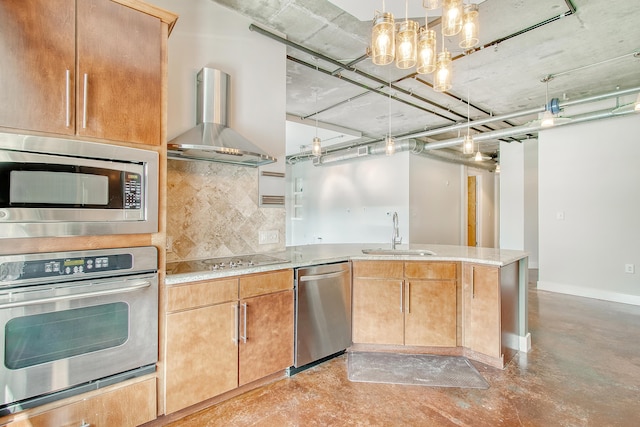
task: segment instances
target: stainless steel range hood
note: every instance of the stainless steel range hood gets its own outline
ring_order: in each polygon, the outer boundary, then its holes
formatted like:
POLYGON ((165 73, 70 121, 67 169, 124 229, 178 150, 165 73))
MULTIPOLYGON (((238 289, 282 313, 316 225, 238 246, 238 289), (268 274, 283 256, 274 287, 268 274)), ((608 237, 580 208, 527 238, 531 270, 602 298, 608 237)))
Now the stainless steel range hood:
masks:
POLYGON ((197 160, 228 163, 254 167, 275 162, 276 158, 270 156, 238 133, 227 126, 229 85, 230 80, 229 75, 219 70, 208 68, 204 68, 197 73, 197 86, 196 127, 176 137, 168 143, 168 157, 173 159, 188 160, 197 160))

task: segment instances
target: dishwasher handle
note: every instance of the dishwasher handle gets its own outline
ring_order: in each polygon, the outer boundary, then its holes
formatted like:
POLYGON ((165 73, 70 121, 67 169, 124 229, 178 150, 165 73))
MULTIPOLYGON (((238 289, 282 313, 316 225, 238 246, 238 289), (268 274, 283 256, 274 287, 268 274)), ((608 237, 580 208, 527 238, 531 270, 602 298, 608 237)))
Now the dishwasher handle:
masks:
POLYGON ((335 272, 325 273, 314 275, 304 275, 299 277, 298 279, 300 282, 311 281, 326 279, 338 277, 342 276, 344 273, 348 273, 350 271, 348 270, 341 270, 335 272))

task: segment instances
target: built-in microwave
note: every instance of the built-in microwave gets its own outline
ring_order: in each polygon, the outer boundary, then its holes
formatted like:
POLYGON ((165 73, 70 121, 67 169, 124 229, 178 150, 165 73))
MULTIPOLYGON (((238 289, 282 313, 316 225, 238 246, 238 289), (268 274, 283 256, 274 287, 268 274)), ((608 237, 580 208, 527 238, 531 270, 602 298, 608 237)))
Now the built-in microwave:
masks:
POLYGON ((158 153, 154 151, 93 142, 6 133, 0 133, 0 238, 16 238, 85 235, 126 234, 151 233, 158 231, 158 153))

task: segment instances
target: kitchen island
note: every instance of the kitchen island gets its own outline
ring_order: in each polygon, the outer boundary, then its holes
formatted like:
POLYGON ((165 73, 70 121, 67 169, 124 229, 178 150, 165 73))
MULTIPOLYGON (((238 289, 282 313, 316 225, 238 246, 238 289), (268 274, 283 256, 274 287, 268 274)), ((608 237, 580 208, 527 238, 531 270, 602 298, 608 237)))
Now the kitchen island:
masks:
POLYGON ((352 350, 461 355, 502 369, 518 351, 530 351, 530 341, 527 322, 527 252, 446 245, 400 245, 390 255, 385 244, 324 244, 288 247, 282 252, 260 254, 272 258, 261 264, 232 263, 216 268, 219 259, 167 264, 165 286, 164 363, 165 392, 163 406, 167 415, 189 412, 229 398, 283 376, 286 368, 292 365, 294 334, 294 271, 298 268, 349 261, 352 266, 352 350), (244 354, 257 344, 255 354, 263 356, 250 363, 244 362, 244 354), (243 381, 247 367, 259 367, 260 371, 243 381), (223 355, 229 356, 230 365, 222 365, 223 355), (211 355, 215 353, 217 362, 211 365, 211 355), (228 377, 228 385, 218 380, 228 377), (189 354, 183 354, 183 348, 190 348, 189 354), (261 333, 257 329, 266 326, 261 333))

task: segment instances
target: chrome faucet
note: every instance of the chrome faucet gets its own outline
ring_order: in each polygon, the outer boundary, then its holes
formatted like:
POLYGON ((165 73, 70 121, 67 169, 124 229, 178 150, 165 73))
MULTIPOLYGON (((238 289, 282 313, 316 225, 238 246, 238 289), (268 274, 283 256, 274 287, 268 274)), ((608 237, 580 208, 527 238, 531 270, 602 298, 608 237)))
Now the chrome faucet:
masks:
POLYGON ((393 250, 395 250, 397 244, 401 244, 402 240, 402 239, 399 235, 398 213, 394 212, 392 217, 393 221, 393 226, 392 241, 391 246, 393 250))

